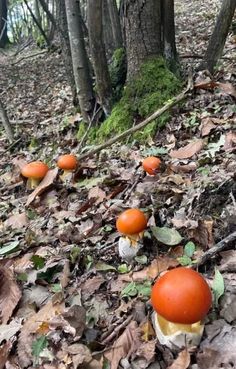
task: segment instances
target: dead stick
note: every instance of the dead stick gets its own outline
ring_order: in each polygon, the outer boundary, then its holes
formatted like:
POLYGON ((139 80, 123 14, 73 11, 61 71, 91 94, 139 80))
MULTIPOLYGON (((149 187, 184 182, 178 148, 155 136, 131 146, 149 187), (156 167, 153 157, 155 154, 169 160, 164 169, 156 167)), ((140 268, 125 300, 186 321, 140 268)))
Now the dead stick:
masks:
POLYGON ((131 315, 127 317, 123 323, 116 327, 113 331, 107 338, 103 340, 102 344, 105 345, 111 341, 119 332, 119 331, 127 326, 133 318, 133 316, 131 315))
POLYGON ((91 156, 97 153, 103 149, 110 146, 116 142, 119 141, 125 137, 139 130, 144 127, 167 111, 178 103, 185 99, 186 98, 188 93, 192 88, 191 82, 190 79, 187 88, 178 95, 175 97, 160 109, 155 112, 150 116, 146 119, 137 125, 116 136, 113 138, 89 151, 79 156, 78 159, 79 161, 86 158, 91 156))
POLYGON ((232 242, 235 240, 236 240, 236 231, 235 231, 219 242, 214 246, 207 251, 198 259, 195 261, 197 262, 192 265, 192 268, 196 269, 199 266, 203 264, 218 253, 224 249, 232 242))

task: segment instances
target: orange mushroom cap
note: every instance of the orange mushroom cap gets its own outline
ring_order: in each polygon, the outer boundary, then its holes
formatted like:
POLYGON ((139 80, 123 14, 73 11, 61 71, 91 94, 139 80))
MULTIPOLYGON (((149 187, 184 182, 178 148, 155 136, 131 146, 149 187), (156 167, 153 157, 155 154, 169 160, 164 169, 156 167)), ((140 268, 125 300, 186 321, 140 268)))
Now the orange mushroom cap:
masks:
POLYGON ((78 162, 78 161, 75 155, 71 154, 65 154, 67 155, 63 155, 58 158, 57 164, 59 168, 67 171, 74 170, 76 169, 78 162))
POLYGON ((123 234, 128 235, 138 234, 139 233, 143 231, 147 226, 147 220, 144 214, 141 210, 137 209, 133 208, 135 209, 129 209, 123 212, 118 218, 116 222, 116 226, 118 231, 123 234))
POLYGON ((155 175, 157 170, 159 169, 161 162, 162 161, 158 158, 153 156, 151 156, 144 159, 142 164, 143 168, 147 173, 151 175, 155 175))
POLYGON ((35 161, 27 164, 24 166, 21 172, 22 176, 23 176, 27 178, 37 179, 41 179, 44 178, 47 173, 49 169, 49 167, 44 163, 39 161, 35 161))
POLYGON ((207 314, 212 304, 212 298, 211 291, 207 283, 201 274, 191 269, 180 267, 169 271, 159 278, 153 286, 151 294, 151 302, 154 309, 161 316, 170 322, 182 324, 192 324, 202 320, 207 314))

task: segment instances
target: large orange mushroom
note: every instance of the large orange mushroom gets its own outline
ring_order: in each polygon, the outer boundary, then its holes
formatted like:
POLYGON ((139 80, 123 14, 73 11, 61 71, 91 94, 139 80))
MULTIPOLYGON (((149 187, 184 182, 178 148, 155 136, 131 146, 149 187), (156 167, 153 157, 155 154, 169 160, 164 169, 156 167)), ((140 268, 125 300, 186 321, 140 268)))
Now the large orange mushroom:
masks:
POLYGON ((142 246, 140 242, 143 236, 143 233, 147 226, 147 220, 144 213, 141 210, 134 208, 125 211, 117 218, 116 225, 117 229, 122 235, 119 240, 119 255, 124 259, 128 261, 132 260, 142 246))
POLYGON ((180 267, 167 272, 157 280, 152 289, 151 296, 151 302, 154 309, 158 314, 159 318, 159 322, 165 332, 169 330, 166 328, 171 328, 172 333, 183 328, 184 331, 192 332, 192 324, 195 328, 200 326, 201 322, 206 316, 212 304, 212 298, 211 291, 207 283, 200 273, 188 268, 180 267))
POLYGON ((26 164, 23 168, 22 167, 21 173, 24 177, 28 178, 27 185, 30 189, 33 189, 37 187, 40 182, 45 176, 47 173, 49 169, 49 167, 44 163, 40 161, 37 161, 26 164))
POLYGON ((153 156, 149 156, 143 160, 142 164, 144 171, 148 173, 148 174, 153 176, 154 175, 159 171, 161 163, 161 160, 158 158, 153 156))

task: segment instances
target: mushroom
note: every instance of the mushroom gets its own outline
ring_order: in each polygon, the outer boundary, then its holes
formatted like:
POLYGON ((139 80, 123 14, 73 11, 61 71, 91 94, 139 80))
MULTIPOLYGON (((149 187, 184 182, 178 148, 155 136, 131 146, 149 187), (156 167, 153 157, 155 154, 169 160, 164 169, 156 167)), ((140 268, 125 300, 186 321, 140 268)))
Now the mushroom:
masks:
POLYGON ((206 316, 212 304, 212 297, 210 288, 202 275, 195 271, 184 267, 180 267, 167 272, 157 280, 152 289, 151 296, 151 303, 156 313, 154 315, 154 325, 159 341, 164 344, 173 343, 178 346, 179 344, 184 342, 187 333, 194 344, 199 344, 202 335, 204 326, 202 322, 206 316))
POLYGON ((118 231, 126 237, 120 237, 118 246, 119 252, 120 257, 129 262, 136 256, 138 252, 142 245, 140 241, 143 237, 143 233, 147 226, 147 220, 144 214, 141 210, 133 208, 134 209, 129 209, 123 212, 118 218, 116 222, 116 226, 118 231))
POLYGON ((26 164, 23 168, 22 167, 21 173, 24 177, 28 178, 27 185, 28 188, 33 189, 37 187, 40 182, 45 176, 47 173, 49 169, 47 165, 44 163, 40 161, 37 161, 26 164))
POLYGON ((77 167, 78 163, 78 161, 75 155, 71 154, 66 154, 59 157, 57 162, 57 166, 64 171, 62 175, 62 177, 66 177, 67 175, 72 173, 77 167))
POLYGON ((159 169, 161 164, 161 160, 159 158, 152 156, 145 158, 142 163, 143 168, 145 172, 146 172, 150 175, 155 175, 159 169))

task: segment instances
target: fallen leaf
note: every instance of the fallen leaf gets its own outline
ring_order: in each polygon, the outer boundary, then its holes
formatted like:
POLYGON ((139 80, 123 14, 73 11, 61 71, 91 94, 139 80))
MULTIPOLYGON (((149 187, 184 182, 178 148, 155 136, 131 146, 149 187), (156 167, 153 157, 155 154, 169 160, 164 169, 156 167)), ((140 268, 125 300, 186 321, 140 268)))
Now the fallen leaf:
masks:
POLYGON ((86 327, 86 311, 84 308, 84 307, 77 305, 73 305, 66 311, 61 315, 64 317, 64 318, 70 325, 72 327, 75 329, 76 337, 81 337, 86 327))
POLYGON ((21 328, 22 327, 21 320, 17 321, 16 320, 12 320, 9 324, 1 324, 0 327, 0 343, 1 345, 2 341, 7 341, 11 339, 21 328))
POLYGON ((86 280, 81 286, 82 294, 83 298, 86 299, 90 296, 94 294, 94 292, 96 292, 105 281, 105 279, 101 274, 97 274, 97 275, 91 278, 86 280))
POLYGON ((26 214, 27 213, 23 213, 19 214, 20 213, 10 216, 4 223, 6 227, 11 227, 13 229, 21 228, 27 225, 28 223, 28 218, 26 214))
POLYGON ((50 322, 51 319, 57 315, 58 315, 64 311, 64 303, 62 302, 54 304, 51 299, 47 304, 42 307, 36 314, 32 315, 28 318, 24 324, 19 337, 18 342, 17 350, 19 362, 22 368, 27 367, 32 364, 33 360, 32 353, 32 342, 34 338, 34 334, 42 323, 50 322))
POLYGON ((205 79, 207 80, 203 80, 198 83, 194 85, 194 88, 198 89, 202 89, 206 90, 215 88, 216 86, 217 88, 217 82, 212 81, 210 78, 205 79))
POLYGON ((189 233, 190 237, 198 243, 205 249, 209 248, 214 245, 213 230, 213 225, 214 223, 212 219, 208 219, 206 220, 199 220, 197 228, 190 230, 189 229, 189 233))
POLYGON ((224 150, 227 151, 228 151, 235 147, 236 143, 236 133, 231 131, 229 132, 227 132, 225 136, 224 150))
POLYGON ((186 350, 181 351, 178 355, 177 359, 174 361, 172 365, 167 368, 168 369, 187 369, 189 367, 190 361, 190 356, 189 352, 185 349, 186 350))
POLYGON ((159 257, 152 261, 151 265, 147 268, 147 273, 146 271, 147 276, 153 279, 154 279, 160 274, 165 271, 166 271, 171 268, 173 268, 179 265, 178 261, 176 259, 166 256, 159 256, 159 257))
POLYGON ((70 281, 70 267, 69 260, 66 260, 64 266, 63 265, 63 270, 60 277, 60 282, 61 286, 63 289, 67 286, 70 281))
POLYGON ((58 174, 58 168, 53 169, 49 170, 44 178, 37 187, 28 197, 26 204, 26 206, 28 206, 33 202, 36 197, 40 195, 44 192, 52 185, 58 174))
POLYGON ((136 322, 132 320, 121 335, 114 343, 111 349, 106 352, 104 354, 106 358, 110 361, 111 365, 111 369, 117 369, 120 361, 123 358, 129 358, 133 352, 134 353, 138 349, 141 344, 140 337, 140 331, 136 322))
POLYGON ((219 268, 220 271, 223 272, 236 272, 236 250, 229 250, 225 251, 220 253, 220 254, 222 257, 221 264, 219 268))
POLYGON ((7 342, 3 345, 0 347, 0 369, 4 369, 6 361, 7 361, 9 353, 11 349, 12 345, 12 343, 8 341, 9 342, 7 342))
POLYGON ((97 186, 92 188, 89 191, 88 195, 88 199, 90 199, 95 198, 96 200, 96 204, 97 204, 101 203, 105 198, 106 200, 106 195, 105 191, 104 191, 97 186))
POLYGON ((191 163, 183 165, 177 164, 170 165, 170 169, 174 172, 177 173, 181 172, 184 173, 188 173, 196 170, 197 168, 197 167, 196 163, 192 162, 191 163))
POLYGON ((142 335, 141 337, 143 341, 147 342, 148 341, 151 339, 153 339, 155 336, 156 335, 151 323, 148 318, 146 321, 140 324, 140 328, 142 335))
POLYGON ((227 94, 233 96, 235 99, 236 97, 236 90, 232 83, 226 82, 228 83, 224 83, 218 82, 217 85, 220 89, 221 90, 227 94))
POLYGON ((174 246, 180 243, 182 239, 182 237, 177 230, 171 228, 165 227, 151 227, 151 230, 154 237, 160 242, 166 245, 170 246, 174 246))
POLYGON ((173 150, 170 152, 170 156, 173 158, 180 159, 186 159, 191 157, 201 151, 204 145, 204 144, 203 140, 199 139, 189 143, 189 144, 184 147, 177 150, 173 150))
POLYGON ((203 119, 201 124, 199 128, 200 128, 202 138, 203 137, 208 136, 212 130, 216 128, 216 125, 215 125, 210 117, 207 117, 203 119))
POLYGON ((14 278, 13 271, 12 273, 11 269, 2 267, 0 270, 0 312, 1 320, 2 324, 3 324, 7 323, 13 312, 21 297, 21 291, 16 282, 14 278))

